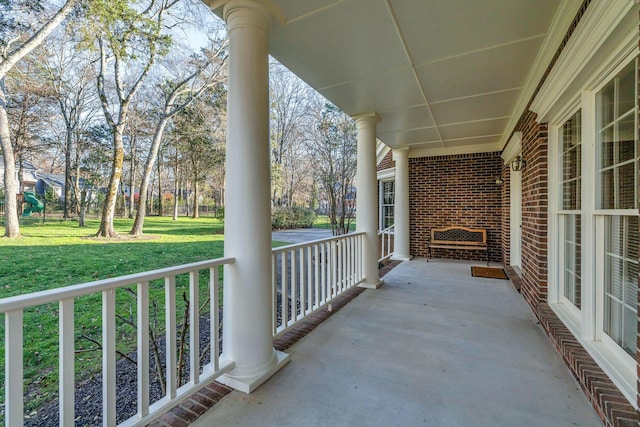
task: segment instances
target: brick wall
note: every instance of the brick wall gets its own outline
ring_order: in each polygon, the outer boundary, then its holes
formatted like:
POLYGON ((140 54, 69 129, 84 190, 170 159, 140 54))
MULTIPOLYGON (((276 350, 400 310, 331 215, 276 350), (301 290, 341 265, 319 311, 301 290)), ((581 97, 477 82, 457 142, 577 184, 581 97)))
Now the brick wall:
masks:
MULTIPOLYGON (((637 385, 637 403, 639 408, 640 406, 640 271, 638 280, 639 284, 638 295, 638 304, 637 308, 638 318, 638 324, 637 347, 636 357, 637 365, 637 376, 638 380, 637 385)), ((640 106, 640 67, 638 70, 637 82, 638 84, 638 103, 640 106)), ((637 122, 640 126, 640 110, 639 108, 637 122)), ((640 185, 638 188, 638 200, 640 200, 640 185)), ((640 169, 639 171, 639 181, 640 183, 640 169)), ((640 259, 640 247, 639 249, 639 261, 640 259)), ((640 46, 640 39, 639 41, 639 48, 640 46)), ((639 420, 640 418, 640 412, 639 414, 639 420)), ((640 228, 640 222, 639 225, 640 228)))
MULTIPOLYGON (((413 256, 423 257, 427 256, 427 244, 431 228, 454 225, 459 225, 474 228, 486 228, 490 260, 496 262, 502 262, 503 187, 496 184, 496 179, 501 176, 503 163, 499 153, 472 154, 415 158, 409 158, 410 242, 410 251, 413 256)), ((433 253, 437 257, 473 260, 484 260, 484 253, 480 251, 457 250, 453 251, 439 250, 433 253)))
POLYGON ((381 161, 377 166, 377 170, 379 171, 395 167, 395 162, 392 155, 393 154, 392 150, 390 150, 381 161))
POLYGON ((510 199, 511 195, 510 182, 510 166, 505 164, 502 168, 502 179, 503 181, 501 198, 502 200, 502 216, 501 220, 502 224, 502 256, 505 265, 510 265, 510 231, 511 225, 510 205, 511 201, 510 199))
POLYGON ((521 251, 522 293, 534 310, 539 303, 547 301, 547 219, 548 197, 547 193, 548 175, 548 156, 547 124, 536 123, 536 114, 529 112, 524 114, 515 130, 522 132, 522 157, 528 162, 522 173, 522 238, 521 251))

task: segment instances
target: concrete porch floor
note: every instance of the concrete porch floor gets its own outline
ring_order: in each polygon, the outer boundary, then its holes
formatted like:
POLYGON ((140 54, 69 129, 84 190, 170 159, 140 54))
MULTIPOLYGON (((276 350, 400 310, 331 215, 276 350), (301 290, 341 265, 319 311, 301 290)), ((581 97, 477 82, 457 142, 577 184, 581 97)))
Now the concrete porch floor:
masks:
POLYGON ((290 349, 291 362, 251 395, 233 391, 196 421, 193 426, 555 426, 602 426, 601 422, 547 338, 524 300, 507 280, 473 278, 469 266, 483 263, 417 260, 402 263, 385 276, 385 285, 377 290, 367 290, 290 349))

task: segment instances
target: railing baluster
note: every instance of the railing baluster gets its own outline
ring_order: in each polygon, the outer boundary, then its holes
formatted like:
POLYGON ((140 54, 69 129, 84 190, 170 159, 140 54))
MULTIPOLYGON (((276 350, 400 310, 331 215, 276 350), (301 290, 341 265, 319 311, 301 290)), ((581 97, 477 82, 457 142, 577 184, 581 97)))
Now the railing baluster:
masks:
POLYGON ((166 385, 166 395, 171 399, 175 398, 177 390, 176 369, 176 346, 177 342, 176 333, 176 295, 175 276, 170 276, 165 278, 165 314, 166 344, 165 348, 166 354, 166 375, 165 379, 166 385))
POLYGON ((116 290, 107 290, 102 292, 102 341, 103 363, 102 370, 103 382, 102 391, 103 403, 103 426, 116 426, 116 336, 115 313, 115 298, 116 290))
POLYGON ((298 305, 297 300, 298 293, 297 291, 298 285, 297 262, 297 255, 296 250, 292 250, 291 253, 291 291, 291 313, 290 320, 293 324, 297 319, 297 309, 298 305))
POLYGON ((343 241, 336 241, 336 255, 337 271, 336 286, 336 290, 334 298, 338 296, 341 292, 342 287, 343 271, 343 259, 342 255, 343 241))
POLYGON ((305 276, 304 248, 300 248, 298 251, 299 261, 299 312, 301 312, 297 315, 296 320, 304 317, 305 313, 305 301, 306 297, 305 276))
POLYGON ((321 259, 321 266, 320 264, 321 272, 321 300, 322 304, 325 304, 327 300, 327 294, 326 289, 327 285, 328 261, 328 255, 326 250, 327 244, 323 242, 319 246, 320 255, 321 259))
POLYGON ((272 315, 272 334, 275 335, 278 329, 277 322, 278 305, 277 296, 278 281, 277 280, 277 264, 278 253, 272 253, 272 315))
POLYGON ((59 413, 59 425, 65 427, 73 427, 75 424, 75 380, 74 363, 75 359, 74 348, 74 299, 59 300, 59 384, 60 390, 59 413))
POLYGON ((200 372, 199 359, 199 271, 193 271, 189 273, 189 291, 190 307, 189 314, 190 318, 189 339, 190 371, 190 382, 196 385, 199 381, 200 372))
POLYGON ((281 326, 283 329, 287 327, 289 318, 288 313, 289 308, 288 307, 288 256, 289 252, 284 250, 281 254, 281 319, 281 326))
POLYGON ((307 308, 304 313, 306 317, 306 315, 313 310, 313 296, 312 265, 313 260, 312 253, 312 246, 307 246, 307 254, 306 256, 307 262, 307 308))
POLYGON ((364 238, 361 234, 358 238, 358 251, 357 255, 358 265, 358 280, 361 281, 363 280, 363 263, 362 259, 363 253, 363 244, 364 238))
POLYGON ((351 288, 353 284, 352 277, 352 238, 350 237, 346 240, 347 250, 346 258, 347 268, 347 288, 351 288))
POLYGON ((319 247, 321 245, 315 244, 313 249, 314 253, 315 262, 314 263, 314 309, 318 309, 319 305, 320 298, 319 293, 319 288, 320 290, 319 283, 320 277, 319 272, 320 264, 322 261, 320 257, 320 252, 319 247))
POLYGON ((219 267, 212 267, 210 270, 210 347, 210 356, 211 364, 215 373, 219 368, 219 267))
POLYGON ((137 285, 137 382, 138 416, 141 418, 149 414, 149 282, 142 282, 137 285))
POLYGON ((19 426, 23 425, 24 412, 23 391, 23 309, 5 313, 5 425, 8 427, 19 426))
POLYGON ((337 251, 337 241, 332 241, 331 244, 331 272, 332 276, 331 283, 331 299, 335 298, 336 294, 336 287, 338 279, 337 251))

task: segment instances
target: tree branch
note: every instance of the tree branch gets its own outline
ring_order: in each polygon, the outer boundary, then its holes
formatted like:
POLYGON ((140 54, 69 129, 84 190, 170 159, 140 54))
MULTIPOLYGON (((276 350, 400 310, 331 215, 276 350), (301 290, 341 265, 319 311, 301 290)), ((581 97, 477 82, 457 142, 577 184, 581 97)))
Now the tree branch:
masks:
POLYGON ((51 20, 48 20, 47 23, 34 34, 22 45, 15 50, 9 53, 0 63, 0 79, 4 78, 8 71, 19 61, 44 41, 44 40, 69 14, 80 0, 67 0, 65 4, 58 11, 51 20))

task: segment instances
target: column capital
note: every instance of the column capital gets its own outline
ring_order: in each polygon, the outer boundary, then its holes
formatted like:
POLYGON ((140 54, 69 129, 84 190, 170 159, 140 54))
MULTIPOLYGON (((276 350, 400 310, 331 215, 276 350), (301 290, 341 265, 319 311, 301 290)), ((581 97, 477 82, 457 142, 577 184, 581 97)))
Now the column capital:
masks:
POLYGON ((256 27, 268 33, 279 22, 283 22, 282 15, 276 8, 266 1, 260 0, 223 0, 225 1, 215 2, 209 7, 223 7, 223 18, 227 24, 229 31, 230 32, 239 27, 256 27))
POLYGON ((374 126, 381 120, 379 116, 374 112, 369 112, 371 113, 366 113, 358 115, 352 116, 352 117, 359 129, 363 127, 367 127, 374 126))
POLYGON ((409 151, 409 147, 402 147, 400 148, 396 148, 392 149, 392 156, 393 160, 395 160, 399 158, 407 158, 408 156, 409 151))

